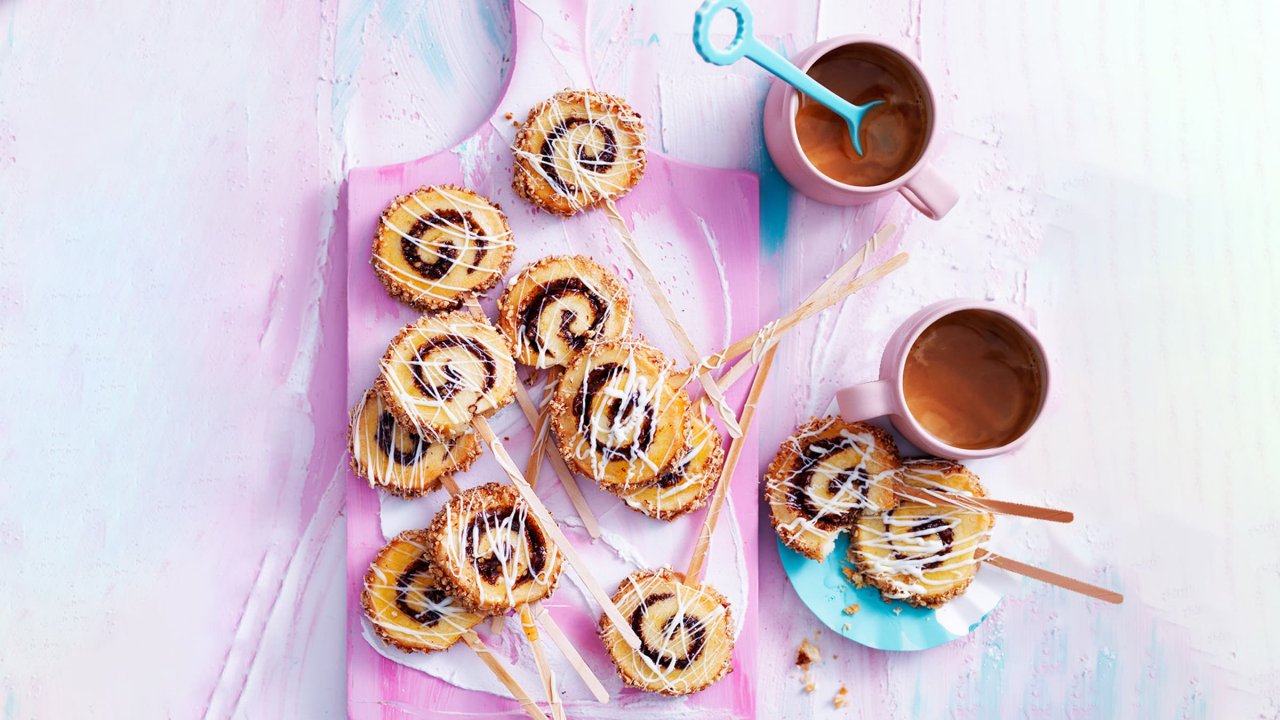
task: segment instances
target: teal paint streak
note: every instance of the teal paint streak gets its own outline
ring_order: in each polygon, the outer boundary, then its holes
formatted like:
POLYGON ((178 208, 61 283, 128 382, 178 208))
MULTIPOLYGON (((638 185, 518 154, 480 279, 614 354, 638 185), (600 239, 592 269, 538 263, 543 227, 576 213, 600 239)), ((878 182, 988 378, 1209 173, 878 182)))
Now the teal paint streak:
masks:
POLYGON ((511 6, 504 2, 499 2, 492 5, 485 11, 479 13, 483 29, 488 39, 488 46, 496 48, 500 48, 509 53, 512 43, 512 29, 514 25, 514 19, 511 13, 511 6))
POLYGON ((755 170, 759 176, 760 188, 760 228, 762 248, 767 255, 775 255, 781 250, 785 242, 791 198, 793 190, 779 172, 767 153, 761 153, 761 162, 755 170))
POLYGON ((409 0, 388 0, 382 10, 383 26, 391 36, 403 34, 409 50, 429 68, 436 81, 446 90, 457 88, 457 79, 449 62, 448 53, 444 52, 442 33, 450 32, 451 28, 441 23, 430 23, 426 15, 428 8, 426 4, 409 0))

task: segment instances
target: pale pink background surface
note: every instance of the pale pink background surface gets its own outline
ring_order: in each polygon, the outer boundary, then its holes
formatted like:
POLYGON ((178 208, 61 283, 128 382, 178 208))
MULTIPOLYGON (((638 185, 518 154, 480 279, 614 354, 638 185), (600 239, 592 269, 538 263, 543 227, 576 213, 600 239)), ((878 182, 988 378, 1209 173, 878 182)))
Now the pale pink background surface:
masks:
MULTIPOLYGON (((972 637, 932 651, 899 656, 860 649, 824 632, 816 693, 802 693, 791 653, 818 624, 798 607, 761 529, 758 700, 761 717, 1274 717, 1280 709, 1279 561, 1275 552, 1279 326, 1279 121, 1280 5, 1270 2, 1002 2, 756 3, 757 31, 788 52, 841 32, 874 32, 911 47, 938 86, 944 115, 938 165, 965 195, 942 224, 918 219, 897 199, 858 209, 832 209, 789 193, 762 155, 758 113, 768 81, 753 67, 712 68, 695 58, 688 35, 694 3, 573 3, 596 84, 625 94, 651 123, 654 148, 676 159, 760 174, 763 263, 780 271, 760 302, 789 307, 886 217, 905 226, 893 244, 914 254, 910 266, 868 294, 807 324, 784 349, 760 429, 762 456, 843 383, 871 379, 888 333, 919 306, 950 296, 990 297, 1031 308, 1055 357, 1060 393, 1028 447, 981 470, 985 481, 1011 497, 1073 508, 1077 524, 1027 536, 1020 556, 1120 588, 1129 602, 1113 609, 1026 582, 972 637), (847 683, 853 705, 837 712, 830 698, 847 683)), ((336 221, 340 183, 351 168, 400 162, 452 147, 489 116, 509 68, 510 20, 503 3, 407 2, 403 0, 93 4, 0 0, 0 458, 0 718, 343 717, 347 701, 342 416, 347 412, 345 283, 347 262, 336 221)))

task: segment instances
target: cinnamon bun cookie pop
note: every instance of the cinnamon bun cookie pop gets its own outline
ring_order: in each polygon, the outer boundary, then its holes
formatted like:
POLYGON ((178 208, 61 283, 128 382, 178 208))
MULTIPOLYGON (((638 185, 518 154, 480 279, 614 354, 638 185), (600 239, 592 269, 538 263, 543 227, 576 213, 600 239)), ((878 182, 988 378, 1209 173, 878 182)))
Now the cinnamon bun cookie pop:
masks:
POLYGON ((376 634, 391 645, 407 652, 432 652, 446 649, 455 643, 468 631, 483 621, 485 615, 468 611, 433 579, 432 564, 427 554, 428 532, 424 530, 409 530, 395 537, 379 552, 365 576, 361 605, 376 634))
POLYGON ((511 281, 499 300, 497 325, 512 343, 517 361, 538 368, 546 368, 563 365, 577 352, 591 342, 622 338, 630 330, 632 319, 631 301, 623 284, 615 275, 586 256, 553 256, 544 258, 526 267, 511 281))
POLYGON ((639 181, 645 170, 644 127, 638 114, 622 98, 591 90, 565 90, 533 107, 514 141, 513 189, 522 198, 547 211, 567 216, 625 194, 639 181))
POLYGON ((349 435, 349 449, 351 466, 356 475, 369 481, 370 486, 406 498, 414 498, 438 489, 443 476, 466 470, 482 452, 482 444, 473 432, 451 437, 427 438, 401 425, 387 409, 376 392, 369 390, 364 394, 352 413, 349 435))
POLYGON ((593 344, 572 358, 556 388, 551 407, 551 425, 558 447, 569 465, 608 489, 624 489, 650 483, 679 456, 684 447, 683 418, 689 400, 681 387, 685 376, 674 371, 673 362, 656 349, 632 337, 593 344))
POLYGON ((454 437, 466 431, 477 417, 486 417, 512 400, 517 380, 514 361, 507 340, 481 315, 460 311, 437 315, 425 316, 403 328, 392 341, 381 362, 380 374, 374 385, 389 411, 402 426, 432 438, 454 437))
POLYGON ((735 634, 728 600, 709 585, 693 586, 682 582, 679 575, 668 569, 636 571, 622 582, 613 599, 643 643, 635 650, 626 646, 616 628, 605 618, 601 617, 600 634, 624 682, 631 687, 671 696, 687 695, 704 689, 722 678, 731 670, 735 634))
POLYGON ((391 296, 425 311, 453 308, 469 297, 482 293, 496 285, 508 267, 515 250, 506 216, 496 204, 472 191, 452 185, 428 185, 397 199, 383 212, 374 238, 371 262, 378 277, 391 296))
POLYGON ((560 575, 562 560, 557 547, 548 540, 545 530, 513 486, 491 483, 458 492, 437 514, 428 529, 428 552, 440 583, 467 608, 482 613, 502 612, 544 598, 554 590, 560 575))
MULTIPOLYGON (((853 526, 849 557, 855 566, 859 583, 873 585, 887 598, 900 599, 920 607, 937 608, 968 588, 977 570, 980 550, 989 538, 995 520, 989 512, 943 505, 930 505, 914 501, 904 501, 896 507, 878 513, 870 512, 862 514, 853 526)), ((961 465, 950 461, 930 458, 904 461, 900 474, 901 481, 908 486, 976 498, 986 497, 978 477, 961 465)))
POLYGON ((896 505, 893 483, 900 464, 895 443, 885 431, 866 423, 851 423, 836 417, 813 419, 801 426, 782 445, 767 470, 765 497, 770 509, 772 526, 784 544, 812 559, 822 560, 832 551, 838 534, 852 525, 861 513, 888 510, 896 505))

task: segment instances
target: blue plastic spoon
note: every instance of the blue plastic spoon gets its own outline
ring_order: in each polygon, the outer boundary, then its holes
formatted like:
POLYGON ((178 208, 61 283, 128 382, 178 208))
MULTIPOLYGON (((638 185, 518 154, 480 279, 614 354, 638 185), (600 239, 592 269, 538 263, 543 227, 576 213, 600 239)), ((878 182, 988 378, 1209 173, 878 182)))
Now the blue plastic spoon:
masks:
POLYGON ((745 57, 833 111, 847 122, 854 149, 859 156, 863 155, 860 133, 861 122, 870 109, 886 101, 877 100, 864 105, 854 105, 820 84, 785 58, 760 42, 753 34, 752 14, 744 0, 706 0, 695 14, 693 34, 695 48, 704 60, 715 65, 729 65, 745 57), (735 36, 728 46, 723 48, 715 47, 710 38, 711 21, 722 9, 734 13, 737 24, 735 36))

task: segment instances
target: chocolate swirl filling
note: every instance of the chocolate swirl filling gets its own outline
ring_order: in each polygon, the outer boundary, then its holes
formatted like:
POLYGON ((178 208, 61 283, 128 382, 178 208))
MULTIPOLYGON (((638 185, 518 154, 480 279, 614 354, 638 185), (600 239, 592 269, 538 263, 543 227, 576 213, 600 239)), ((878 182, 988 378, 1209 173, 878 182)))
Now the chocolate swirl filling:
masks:
POLYGON ((608 460, 630 460, 646 452, 654 440, 655 409, 647 405, 641 406, 642 400, 634 393, 628 393, 624 398, 609 398, 601 408, 599 416, 592 415, 596 405, 596 398, 601 388, 628 370, 617 363, 607 363, 590 370, 574 402, 574 412, 580 427, 591 428, 596 417, 602 416, 604 423, 615 425, 627 421, 630 413, 643 412, 644 416, 634 439, 627 444, 607 444, 599 440, 596 433, 589 433, 594 451, 608 460))
POLYGON ((430 562, 425 558, 419 557, 397 578, 395 605, 409 617, 421 624, 426 625, 435 624, 443 615, 438 608, 449 598, 441 588, 414 586, 418 582, 430 578, 430 562))
POLYGON ((640 652, 655 663, 668 669, 683 670, 695 661, 701 653, 706 640, 706 629, 701 620, 693 617, 687 612, 676 613, 666 619, 661 625, 661 637, 656 640, 650 638, 646 632, 646 625, 644 621, 651 607, 674 597, 669 591, 648 596, 633 611, 629 619, 631 628, 641 640, 640 652), (673 627, 673 623, 679 623, 689 639, 685 654, 681 656, 662 646, 662 641, 673 636, 676 631, 673 627))
POLYGON ((577 187, 560 176, 554 160, 556 145, 564 140, 564 136, 576 127, 586 124, 601 134, 602 146, 598 151, 580 142, 574 153, 577 164, 585 170, 598 173, 608 169, 617 160, 617 146, 615 134, 611 128, 600 122, 577 117, 560 120, 546 135, 539 152, 539 164, 546 176, 557 189, 566 194, 577 193, 577 187))
POLYGON ((494 387, 496 380, 496 363, 494 357, 483 344, 472 338, 455 335, 448 335, 435 338, 417 347, 415 353, 416 362, 411 364, 411 373, 415 384, 423 394, 436 398, 442 402, 450 399, 463 389, 475 389, 467 386, 466 379, 451 363, 443 365, 439 370, 448 379, 440 385, 430 385, 425 375, 425 367, 434 363, 427 358, 434 352, 454 347, 462 347, 483 366, 484 376, 480 393, 487 393, 494 387))
POLYGON ((483 556, 476 557, 476 541, 484 534, 495 532, 514 531, 517 526, 522 527, 522 536, 528 548, 529 564, 520 575, 512 579, 513 588, 527 582, 534 582, 546 569, 548 560, 546 540, 540 528, 526 517, 516 518, 517 514, 525 515, 517 508, 487 510, 474 516, 466 528, 466 555, 471 561, 482 579, 489 585, 497 584, 504 575, 504 563, 518 556, 518 549, 505 544, 501 551, 496 546, 483 556))
MULTIPOLYGON (((925 570, 930 570, 941 566, 953 547, 955 538, 953 529, 943 518, 928 518, 911 525, 903 533, 917 542, 926 536, 921 534, 931 530, 937 530, 933 534, 937 536, 942 545, 942 550, 923 557, 919 552, 910 554, 904 553, 895 546, 892 551, 896 560, 922 560, 930 556, 937 558, 926 562, 921 567, 925 570)), ((886 520, 893 515, 894 510, 886 512, 886 520)), ((895 535, 890 533, 889 536, 891 543, 895 535)))
POLYGON ((451 209, 441 209, 430 212, 415 222, 406 235, 411 237, 401 237, 401 250, 406 261, 412 269, 425 279, 435 281, 441 279, 455 267, 462 252, 454 233, 462 233, 474 239, 476 255, 471 264, 479 265, 488 250, 489 243, 483 228, 476 223, 470 212, 461 212, 451 209), (428 234, 434 230, 446 238, 442 240, 428 240, 428 234), (433 252, 424 249, 421 244, 429 244, 435 247, 433 252), (416 238, 417 242, 409 238, 416 238))
POLYGON ((577 312, 571 309, 562 309, 557 336, 569 347, 576 352, 598 336, 607 318, 610 303, 594 291, 581 278, 567 277, 553 280, 540 289, 539 293, 528 301, 521 314, 521 331, 529 345, 534 351, 540 353, 547 350, 540 335, 538 319, 556 299, 570 294, 582 297, 591 307, 590 325, 584 333, 577 334, 571 328, 578 318, 577 312))
POLYGON ((383 410, 379 416, 375 436, 375 441, 382 452, 398 465, 409 466, 416 464, 421 457, 424 449, 424 444, 419 435, 399 427, 400 432, 412 449, 407 451, 398 446, 395 442, 395 438, 398 427, 394 417, 390 412, 383 410))
MULTIPOLYGON (((788 490, 788 501, 794 508, 818 527, 825 530, 836 530, 856 521, 860 508, 855 505, 843 512, 833 513, 830 508, 819 508, 810 492, 815 473, 819 466, 827 463, 829 458, 845 450, 861 447, 853 438, 839 437, 828 440, 815 440, 805 444, 800 454, 802 464, 795 472, 788 490), (821 444, 821 448, 814 447, 821 444)), ((858 497, 865 497, 870 483, 870 478, 865 470, 860 467, 852 469, 842 469, 827 480, 826 491, 832 496, 837 496, 843 491, 851 491, 858 497)))

